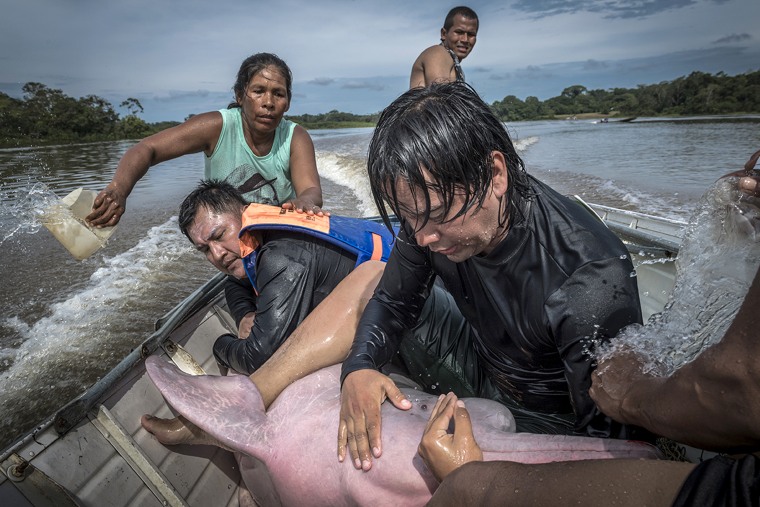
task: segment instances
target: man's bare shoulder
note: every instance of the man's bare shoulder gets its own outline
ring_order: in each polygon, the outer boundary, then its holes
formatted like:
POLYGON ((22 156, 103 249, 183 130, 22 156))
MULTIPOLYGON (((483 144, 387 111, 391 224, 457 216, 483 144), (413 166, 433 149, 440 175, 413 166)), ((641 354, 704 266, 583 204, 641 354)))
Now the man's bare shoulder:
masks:
POLYGON ((434 59, 438 59, 451 58, 447 50, 440 44, 437 44, 429 47, 420 53, 415 63, 420 62, 426 61, 434 59))
POLYGON ((421 86, 427 86, 432 82, 438 80, 454 80, 452 75, 454 67, 453 61, 447 50, 442 45, 434 45, 424 50, 418 57, 413 65, 410 80, 410 88, 421 86))

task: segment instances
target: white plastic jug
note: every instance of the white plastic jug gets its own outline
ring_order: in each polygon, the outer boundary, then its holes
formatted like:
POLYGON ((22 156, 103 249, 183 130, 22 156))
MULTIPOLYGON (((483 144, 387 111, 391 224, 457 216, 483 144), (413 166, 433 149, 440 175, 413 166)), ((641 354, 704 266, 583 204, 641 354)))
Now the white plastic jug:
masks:
POLYGON ((78 260, 82 260, 90 256, 104 246, 116 227, 93 228, 85 221, 85 217, 91 212, 92 206, 97 195, 95 191, 78 188, 65 197, 57 204, 52 206, 46 210, 43 220, 43 224, 66 249, 78 260))

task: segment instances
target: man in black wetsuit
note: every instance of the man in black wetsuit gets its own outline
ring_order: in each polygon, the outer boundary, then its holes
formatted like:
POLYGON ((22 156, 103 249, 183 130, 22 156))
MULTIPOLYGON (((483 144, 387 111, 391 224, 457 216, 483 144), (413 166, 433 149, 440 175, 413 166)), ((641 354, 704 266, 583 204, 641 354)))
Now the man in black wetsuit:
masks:
POLYGON ((356 256, 322 239, 290 230, 269 230, 256 233, 260 244, 256 255, 256 269, 257 295, 245 271, 238 235, 243 226, 243 214, 248 204, 232 186, 221 181, 205 180, 183 200, 179 213, 179 228, 218 270, 228 275, 224 291, 228 306, 238 326, 238 337, 230 334, 221 336, 214 344, 214 355, 219 363, 240 373, 250 374, 263 364, 317 305, 352 271, 356 263, 356 256))
POLYGON ((444 25, 441 29, 441 42, 424 50, 414 62, 410 78, 410 88, 429 86, 433 82, 456 81, 464 82, 464 73, 461 67, 461 62, 470 54, 476 42, 479 25, 477 14, 471 8, 460 6, 450 10, 445 19, 444 25))
POLYGON ((389 209, 401 218, 401 230, 379 285, 362 316, 350 354, 343 364, 342 405, 339 429, 339 458, 344 460, 347 446, 355 467, 367 470, 381 452, 380 405, 386 397, 401 410, 411 406, 392 381, 376 370, 411 340, 402 340, 402 331, 416 320, 436 275, 454 299, 449 313, 462 315, 466 322, 414 350, 427 352, 430 358, 419 362, 457 368, 461 382, 459 395, 488 397, 504 403, 515 415, 518 431, 545 433, 577 433, 593 436, 630 438, 629 430, 600 413, 588 394, 592 364, 588 350, 597 341, 614 337, 623 326, 642 321, 634 268, 625 247, 599 220, 578 205, 527 174, 503 125, 469 86, 455 82, 408 90, 382 113, 369 148, 368 170, 376 205, 385 218, 389 209))

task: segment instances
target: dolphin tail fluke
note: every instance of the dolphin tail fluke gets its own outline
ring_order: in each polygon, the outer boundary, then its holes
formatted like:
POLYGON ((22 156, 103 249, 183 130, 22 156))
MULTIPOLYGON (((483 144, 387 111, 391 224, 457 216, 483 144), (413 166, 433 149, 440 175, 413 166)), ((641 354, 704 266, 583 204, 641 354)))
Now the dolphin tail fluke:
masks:
POLYGON ((227 448, 240 451, 256 456, 256 442, 263 440, 261 432, 264 431, 267 419, 262 399, 256 385, 245 375, 219 376, 200 375, 196 376, 186 374, 170 363, 155 356, 150 356, 146 361, 146 369, 151 379, 168 403, 178 412, 227 448))

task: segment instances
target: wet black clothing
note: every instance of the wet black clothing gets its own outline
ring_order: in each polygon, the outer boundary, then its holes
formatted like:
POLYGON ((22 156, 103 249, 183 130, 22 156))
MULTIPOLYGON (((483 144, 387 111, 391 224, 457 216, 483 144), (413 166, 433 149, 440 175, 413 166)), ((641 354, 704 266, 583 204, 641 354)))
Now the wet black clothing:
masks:
POLYGON ((255 311, 256 315, 250 335, 244 341, 231 334, 221 336, 214 344, 214 354, 218 362, 241 373, 250 374, 269 358, 301 322, 355 267, 356 257, 344 250, 323 240, 307 234, 291 231, 267 231, 262 234, 262 243, 256 261, 257 285, 260 291, 257 298, 248 279, 242 280, 229 277, 225 289, 228 306, 238 325, 246 313, 255 311))
POLYGON ((349 356, 343 364, 342 378, 354 370, 380 367, 388 361, 399 347, 403 329, 410 329, 419 314, 435 275, 439 276, 472 330, 472 342, 481 368, 499 390, 530 411, 557 414, 575 414, 575 431, 595 436, 627 437, 619 425, 600 413, 588 394, 592 361, 588 351, 592 340, 613 337, 626 325, 642 320, 636 280, 631 260, 623 243, 596 218, 580 206, 531 177, 533 197, 516 202, 524 218, 514 217, 507 236, 490 254, 455 263, 418 245, 408 224, 404 223, 378 288, 363 315, 349 356))
POLYGON ((575 418, 573 414, 552 414, 540 413, 527 409, 506 395, 493 384, 483 368, 473 345, 475 333, 473 328, 462 315, 452 296, 435 284, 426 301, 416 326, 407 333, 401 341, 398 359, 393 365, 401 366, 403 375, 412 380, 424 391, 434 395, 452 392, 461 398, 470 397, 486 398, 499 402, 510 410, 515 419, 518 431, 548 434, 572 434, 575 418))
POLYGON ((708 507, 756 507, 760 505, 760 459, 752 454, 739 459, 734 459, 724 456, 718 456, 700 463, 689 475, 682 486, 674 503, 673 507, 689 507, 693 506, 708 507))

